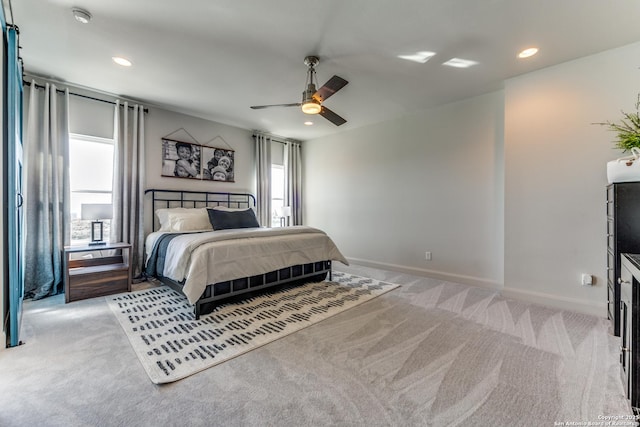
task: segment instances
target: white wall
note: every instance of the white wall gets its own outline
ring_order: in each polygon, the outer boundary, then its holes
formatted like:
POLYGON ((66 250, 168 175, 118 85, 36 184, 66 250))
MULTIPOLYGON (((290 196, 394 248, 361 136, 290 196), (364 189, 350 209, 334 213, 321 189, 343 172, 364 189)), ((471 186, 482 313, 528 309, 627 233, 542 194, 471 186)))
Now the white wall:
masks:
POLYGON ((606 223, 605 206, 606 162, 622 155, 620 151, 612 150, 614 134, 592 123, 609 120, 618 121, 621 116, 620 110, 633 111, 639 87, 640 42, 508 80, 505 86, 505 183, 505 294, 606 316, 606 223), (591 287, 580 286, 580 273, 596 275, 596 285, 591 287))
POLYGON ((606 317, 606 223, 605 206, 606 162, 622 154, 612 148, 613 133, 591 123, 620 119, 620 110, 633 111, 639 87, 640 47, 638 43, 534 72, 506 81, 504 91, 473 98, 395 120, 304 143, 306 223, 326 229, 347 256, 360 263, 503 289, 503 295, 606 317), (580 286, 580 273, 595 275, 595 287, 580 286), (423 261, 426 250, 433 251, 433 262, 423 261))
MULTIPOLYGON (((198 191, 250 192, 255 194, 255 166, 254 161, 255 149, 251 131, 169 111, 155 108, 149 108, 149 112, 146 116, 146 132, 147 188, 178 189, 188 189, 198 191), (162 162, 162 138, 180 129, 184 128, 198 143, 203 144, 217 137, 221 137, 234 151, 234 183, 195 180, 161 176, 162 162)), ((170 138, 187 142, 193 142, 183 130, 173 134, 170 138)), ((221 148, 227 148, 220 139, 215 139, 213 146, 221 148)))
POLYGON ((437 277, 467 283, 496 288, 502 286, 503 234, 503 93, 496 92, 425 111, 398 119, 307 142, 303 146, 304 176, 305 223, 326 230, 346 256, 358 263, 437 277), (432 251, 432 261, 425 261, 425 251, 432 251))

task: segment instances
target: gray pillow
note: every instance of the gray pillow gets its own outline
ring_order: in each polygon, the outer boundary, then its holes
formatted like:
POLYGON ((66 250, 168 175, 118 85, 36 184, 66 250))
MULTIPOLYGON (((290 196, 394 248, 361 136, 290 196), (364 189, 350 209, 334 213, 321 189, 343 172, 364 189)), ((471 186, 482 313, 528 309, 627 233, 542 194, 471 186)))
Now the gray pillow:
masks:
POLYGON ((226 211, 214 209, 207 209, 210 222, 214 230, 234 229, 260 227, 254 212, 252 209, 233 211, 226 211))

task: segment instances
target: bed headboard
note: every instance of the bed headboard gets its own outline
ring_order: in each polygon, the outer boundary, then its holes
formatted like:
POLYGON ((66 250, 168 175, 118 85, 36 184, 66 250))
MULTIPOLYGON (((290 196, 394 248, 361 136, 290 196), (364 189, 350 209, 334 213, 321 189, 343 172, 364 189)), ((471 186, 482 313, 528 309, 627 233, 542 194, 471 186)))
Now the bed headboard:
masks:
POLYGON ((152 230, 156 230, 156 223, 157 221, 155 213, 156 209, 165 208, 175 208, 179 207, 190 208, 203 208, 208 207, 223 206, 231 208, 255 208, 256 204, 256 199, 252 194, 246 193, 216 192, 191 191, 187 190, 176 190, 147 189, 144 194, 151 194, 151 202, 152 230))

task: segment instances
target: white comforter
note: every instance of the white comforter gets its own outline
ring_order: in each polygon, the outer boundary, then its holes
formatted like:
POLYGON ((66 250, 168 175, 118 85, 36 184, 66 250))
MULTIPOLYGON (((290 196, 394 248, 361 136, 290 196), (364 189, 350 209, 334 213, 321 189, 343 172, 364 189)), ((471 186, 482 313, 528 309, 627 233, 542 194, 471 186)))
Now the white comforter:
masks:
MULTIPOLYGON (((185 280, 183 291, 190 303, 194 303, 199 299, 207 285, 238 278, 262 274, 289 266, 303 264, 325 260, 337 260, 348 266, 347 261, 330 238, 321 230, 305 226, 295 226, 283 228, 252 228, 214 231, 199 233, 189 233, 174 238, 168 245, 163 275, 178 282, 185 280)), ((160 233, 156 232, 149 235, 147 239, 147 250, 149 254, 160 233)))

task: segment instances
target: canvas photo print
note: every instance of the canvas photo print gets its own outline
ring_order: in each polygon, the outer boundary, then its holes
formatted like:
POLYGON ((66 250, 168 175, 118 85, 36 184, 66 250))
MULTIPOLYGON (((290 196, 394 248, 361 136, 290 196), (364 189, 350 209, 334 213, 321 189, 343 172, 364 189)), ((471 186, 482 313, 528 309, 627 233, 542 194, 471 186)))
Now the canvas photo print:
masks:
POLYGON ((195 179, 202 179, 201 156, 202 147, 199 145, 185 142, 163 139, 163 153, 162 176, 168 176, 195 179))
POLYGON ((202 146, 202 179, 207 180, 215 181, 234 182, 234 152, 233 150, 210 147, 206 147, 202 146))

